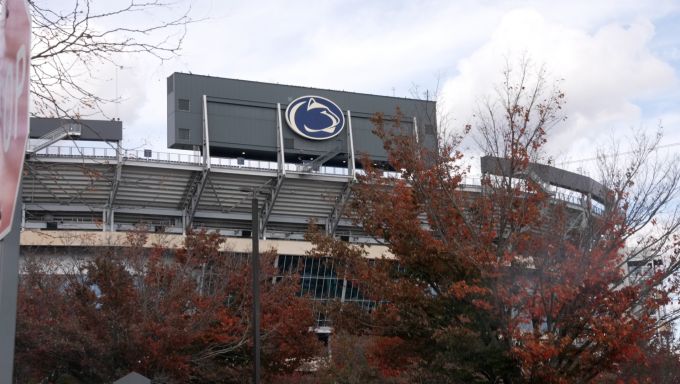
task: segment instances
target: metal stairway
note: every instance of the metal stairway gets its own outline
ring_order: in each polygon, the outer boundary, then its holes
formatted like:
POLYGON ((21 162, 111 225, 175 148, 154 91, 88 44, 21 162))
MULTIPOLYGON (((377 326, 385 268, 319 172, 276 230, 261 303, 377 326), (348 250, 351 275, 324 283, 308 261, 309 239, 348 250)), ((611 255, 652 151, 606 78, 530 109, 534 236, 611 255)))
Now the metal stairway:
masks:
POLYGON ((74 123, 64 124, 39 138, 39 143, 26 151, 29 155, 37 152, 51 145, 60 140, 67 138, 67 137, 76 138, 81 136, 82 128, 81 124, 74 123))

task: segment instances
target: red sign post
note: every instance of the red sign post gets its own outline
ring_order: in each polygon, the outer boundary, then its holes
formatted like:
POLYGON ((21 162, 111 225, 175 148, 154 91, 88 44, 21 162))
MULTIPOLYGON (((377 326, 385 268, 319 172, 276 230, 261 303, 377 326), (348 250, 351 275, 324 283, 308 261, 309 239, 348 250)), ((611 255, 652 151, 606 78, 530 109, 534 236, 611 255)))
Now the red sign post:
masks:
POLYGON ((30 20, 25 0, 6 0, 0 16, 0 239, 4 238, 11 229, 22 172, 29 126, 28 105, 29 101, 30 27, 30 20))
POLYGON ((29 127, 28 107, 29 101, 30 21, 26 0, 5 0, 0 10, 0 383, 12 383, 15 335, 20 233, 20 215, 15 211, 21 180, 26 143, 29 127))

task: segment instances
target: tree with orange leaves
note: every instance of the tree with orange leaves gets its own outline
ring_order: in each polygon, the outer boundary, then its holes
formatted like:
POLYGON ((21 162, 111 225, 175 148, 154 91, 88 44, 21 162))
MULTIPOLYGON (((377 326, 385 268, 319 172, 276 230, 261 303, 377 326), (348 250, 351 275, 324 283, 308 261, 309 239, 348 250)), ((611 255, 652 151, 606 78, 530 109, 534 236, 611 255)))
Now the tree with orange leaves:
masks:
POLYGON ((541 163, 550 163, 543 150, 550 128, 561 121, 564 95, 557 87, 549 88, 543 70, 532 76, 528 63, 523 63, 517 73, 507 70, 498 103, 488 103, 480 109, 475 125, 468 126, 485 152, 488 169, 477 186, 466 184, 468 170, 457 147, 464 135, 442 140, 435 152, 421 147, 412 135, 400 135, 399 117, 392 122, 376 115, 376 132, 383 139, 391 167, 399 173, 399 178, 386 178, 381 170, 364 163, 366 173, 355 187, 351 214, 365 231, 388 246, 391 256, 378 262, 363 258, 363 251, 317 233, 310 233, 319 254, 329 254, 347 262, 348 277, 364 281, 377 305, 369 314, 347 316, 347 305, 340 306, 335 316, 337 328, 359 333, 375 342, 369 360, 386 377, 399 377, 408 382, 528 383, 606 382, 628 364, 645 359, 641 347, 653 339, 658 330, 676 318, 677 312, 663 310, 678 287, 675 275, 680 265, 680 211, 676 200, 680 184, 679 160, 655 163, 653 155, 661 137, 636 136, 630 158, 600 155, 600 203, 583 190, 578 200, 564 200, 540 176, 541 163), (640 275, 626 267, 631 261, 656 267, 640 275), (395 124, 388 132, 384 125, 395 124))
MULTIPOLYGON (((223 240, 218 234, 202 231, 187 235, 184 246, 178 249, 169 249, 159 243, 149 251, 144 249, 146 235, 141 232, 129 233, 127 248, 101 250, 91 258, 62 260, 28 257, 19 287, 15 369, 15 378, 21 382, 53 382, 67 379, 81 383, 111 382, 134 370, 160 383, 238 383, 249 380, 251 369, 250 274, 247 256, 220 251, 223 240)), ((273 251, 262 255, 262 319, 263 365, 266 377, 292 372, 318 354, 319 346, 315 334, 309 331, 314 319, 308 300, 298 296, 298 281, 286 280, 273 284, 273 251)))

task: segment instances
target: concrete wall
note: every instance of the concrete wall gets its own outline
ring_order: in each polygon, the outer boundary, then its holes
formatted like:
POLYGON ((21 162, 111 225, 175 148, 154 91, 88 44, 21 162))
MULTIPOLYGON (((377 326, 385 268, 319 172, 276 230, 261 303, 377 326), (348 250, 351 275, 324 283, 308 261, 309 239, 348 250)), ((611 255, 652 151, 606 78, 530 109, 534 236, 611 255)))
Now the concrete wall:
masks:
MULTIPOLYGON (((21 234, 20 243, 22 247, 69 247, 73 248, 82 247, 123 247, 128 245, 126 232, 80 231, 58 231, 24 230, 21 234)), ((260 240, 260 251, 264 252, 274 248, 278 254, 293 255, 304 255, 312 249, 312 243, 304 241, 270 240, 260 240)), ((185 240, 185 235, 149 233, 144 246, 149 248, 157 244, 162 244, 166 247, 181 247, 185 240)), ((225 251, 241 252, 246 253, 251 252, 251 238, 228 238, 221 248, 225 251)), ((364 246, 367 253, 367 258, 393 257, 385 246, 364 246)))

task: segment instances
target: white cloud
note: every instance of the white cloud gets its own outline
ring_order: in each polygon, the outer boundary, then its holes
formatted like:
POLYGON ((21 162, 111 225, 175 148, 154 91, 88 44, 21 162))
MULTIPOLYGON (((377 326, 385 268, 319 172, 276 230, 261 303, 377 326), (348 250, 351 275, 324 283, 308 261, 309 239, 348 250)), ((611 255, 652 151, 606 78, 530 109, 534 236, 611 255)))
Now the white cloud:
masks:
MULTIPOLYGON (((447 97, 439 109, 451 109, 461 126, 467 120, 476 98, 489 93, 499 74, 505 55, 527 53, 538 63, 545 62, 552 75, 565 79, 563 85, 567 95, 568 122, 557 129, 553 141, 561 143, 559 150, 589 152, 603 131, 606 136, 613 129, 649 124, 655 127, 656 115, 667 115, 677 106, 680 95, 669 95, 669 89, 678 83, 673 69, 650 50, 650 42, 655 36, 655 20, 676 11, 677 1, 646 2, 610 0, 468 2, 430 1, 415 2, 405 1, 375 2, 349 1, 286 2, 263 0, 257 3, 196 1, 192 4, 194 17, 210 17, 206 21, 190 25, 181 56, 162 64, 150 57, 139 57, 124 63, 125 69, 119 71, 119 95, 124 99, 117 109, 126 129, 125 136, 130 147, 146 142, 156 150, 165 150, 166 103, 165 78, 175 71, 361 92, 407 96, 412 85, 433 89, 438 75, 443 75, 447 97), (663 96, 667 107, 658 107, 658 98, 663 96)), ((97 89, 112 96, 115 82, 110 80, 97 85, 97 89)), ((160 15, 140 14, 125 22, 135 24, 160 15)), ((110 79, 116 77, 113 67, 102 67, 100 77, 110 79)), ((664 41, 668 56, 676 37, 667 36, 664 41)), ((181 6, 165 10, 162 16, 186 10, 181 6)), ((679 129, 677 123, 664 123, 667 132, 679 129)), ((110 106, 108 111, 115 115, 115 106, 110 106)))
POLYGON ((659 95, 670 92, 677 83, 677 77, 672 67, 655 56, 648 47, 654 33, 654 26, 648 19, 638 18, 627 24, 616 22, 605 24, 591 33, 585 29, 558 23, 529 7, 508 12, 496 28, 491 38, 468 57, 458 63, 459 74, 446 83, 444 89, 444 109, 450 111, 460 124, 469 120, 479 96, 493 94, 494 85, 499 83, 505 56, 517 64, 517 57, 526 54, 536 63, 544 63, 553 78, 564 79, 561 85, 567 96, 566 113, 569 120, 555 128, 548 148, 551 153, 575 158, 593 156, 596 144, 613 131, 642 124, 641 104, 659 95))

